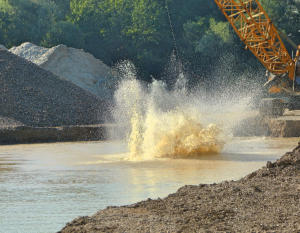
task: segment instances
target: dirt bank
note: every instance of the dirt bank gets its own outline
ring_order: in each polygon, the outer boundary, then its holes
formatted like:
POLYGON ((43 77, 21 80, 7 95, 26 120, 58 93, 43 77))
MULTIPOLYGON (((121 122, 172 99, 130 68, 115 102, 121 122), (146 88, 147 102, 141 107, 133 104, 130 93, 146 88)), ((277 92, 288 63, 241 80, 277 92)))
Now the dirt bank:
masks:
POLYGON ((268 162, 266 166, 259 170, 238 181, 224 182, 219 184, 192 186, 186 186, 181 188, 175 193, 168 196, 167 198, 155 200, 149 200, 128 206, 120 207, 110 207, 97 213, 90 217, 83 217, 76 219, 70 223, 60 231, 61 233, 80 232, 156 232, 235 232, 300 232, 300 142, 299 145, 293 152, 285 154, 283 157, 274 163, 268 162))

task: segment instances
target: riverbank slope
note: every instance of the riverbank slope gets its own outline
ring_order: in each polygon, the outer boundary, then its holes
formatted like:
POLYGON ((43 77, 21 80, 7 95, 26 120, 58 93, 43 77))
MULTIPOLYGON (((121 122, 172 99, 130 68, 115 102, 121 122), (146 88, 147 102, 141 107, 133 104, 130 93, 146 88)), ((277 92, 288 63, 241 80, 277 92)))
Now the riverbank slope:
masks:
POLYGON ((266 166, 259 170, 254 172, 238 181, 225 182, 218 184, 191 186, 186 186, 181 188, 175 193, 163 199, 153 200, 149 199, 129 206, 117 207, 110 207, 97 213, 90 217, 80 217, 69 223, 59 233, 80 232, 176 232, 214 232, 218 231, 227 232, 248 232, 252 231, 259 232, 265 231, 284 232, 296 232, 300 230, 300 142, 299 146, 291 152, 287 153, 281 158, 274 163, 268 162, 266 166))

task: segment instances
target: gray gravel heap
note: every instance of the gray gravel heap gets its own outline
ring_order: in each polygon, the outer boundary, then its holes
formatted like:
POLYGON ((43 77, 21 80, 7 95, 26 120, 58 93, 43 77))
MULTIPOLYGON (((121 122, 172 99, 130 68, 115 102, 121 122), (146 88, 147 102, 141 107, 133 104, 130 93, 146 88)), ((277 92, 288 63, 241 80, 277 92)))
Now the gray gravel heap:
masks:
POLYGON ((175 193, 168 196, 167 198, 155 200, 149 200, 128 206, 120 207, 110 207, 90 217, 83 217, 76 219, 59 232, 63 233, 116 232, 144 233, 149 232, 179 232, 191 233, 194 232, 300 232, 300 144, 295 150, 285 155, 275 163, 268 162, 267 166, 257 171, 238 181, 225 182, 218 184, 191 186, 186 186, 181 188, 175 193))
POLYGON ((73 84, 60 78, 52 73, 41 68, 34 64, 3 49, 0 49, 0 116, 4 118, 10 118, 29 126, 54 126, 71 125, 94 124, 103 122, 105 109, 105 103, 98 98, 73 84))

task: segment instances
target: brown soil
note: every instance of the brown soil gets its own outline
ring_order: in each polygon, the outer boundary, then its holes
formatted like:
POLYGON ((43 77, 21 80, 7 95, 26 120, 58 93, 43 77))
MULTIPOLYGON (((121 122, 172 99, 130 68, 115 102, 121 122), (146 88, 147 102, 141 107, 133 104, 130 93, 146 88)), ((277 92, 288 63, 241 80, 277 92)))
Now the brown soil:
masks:
POLYGON ((61 233, 80 232, 140 232, 185 232, 189 233, 194 232, 300 232, 300 142, 299 145, 293 152, 285 154, 283 157, 274 163, 268 162, 266 167, 259 170, 238 181, 224 182, 220 184, 203 185, 195 186, 186 186, 181 188, 175 193, 168 196, 167 198, 155 200, 150 199, 133 205, 121 207, 110 207, 97 213, 93 216, 89 217, 81 217, 73 221, 60 231, 61 233))

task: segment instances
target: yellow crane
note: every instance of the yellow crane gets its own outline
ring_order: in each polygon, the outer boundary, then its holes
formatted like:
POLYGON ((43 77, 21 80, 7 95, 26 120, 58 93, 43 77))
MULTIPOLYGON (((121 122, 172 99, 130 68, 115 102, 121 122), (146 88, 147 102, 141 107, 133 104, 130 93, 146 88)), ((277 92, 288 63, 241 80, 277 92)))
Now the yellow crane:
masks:
POLYGON ((270 83, 276 79, 276 85, 272 85, 269 90, 270 93, 288 92, 290 94, 295 94, 295 89, 296 77, 300 77, 300 64, 297 65, 300 55, 300 46, 298 46, 295 58, 291 57, 288 52, 274 25, 266 12, 258 0, 215 0, 216 3, 237 34, 244 43, 247 49, 249 49, 258 59, 264 66, 270 74, 268 78, 269 80, 266 84, 270 83))

